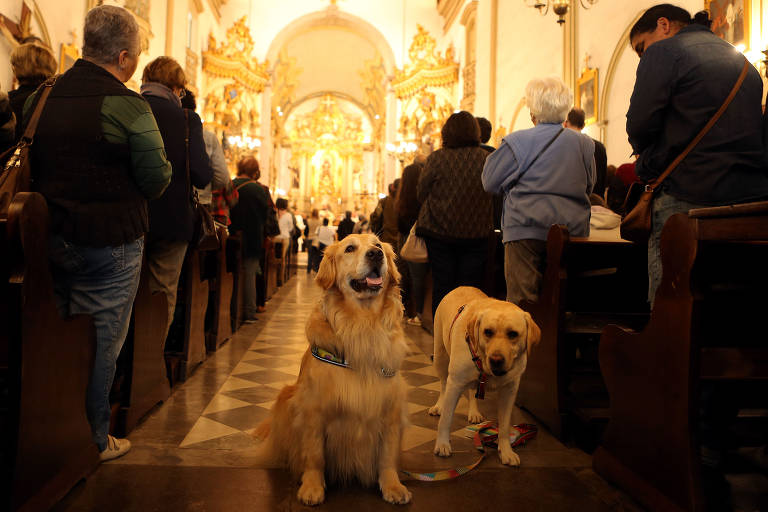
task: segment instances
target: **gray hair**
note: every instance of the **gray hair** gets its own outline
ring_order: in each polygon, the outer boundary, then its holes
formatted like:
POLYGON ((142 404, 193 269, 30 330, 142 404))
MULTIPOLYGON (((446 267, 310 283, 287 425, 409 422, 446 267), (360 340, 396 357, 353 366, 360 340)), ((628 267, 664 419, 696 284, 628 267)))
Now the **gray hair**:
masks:
POLYGON ((548 78, 533 79, 527 84, 525 92, 526 103, 537 122, 546 123, 562 123, 564 122, 573 102, 573 96, 570 90, 563 81, 555 77, 546 77, 548 78))
POLYGON ((86 16, 84 30, 83 57, 101 64, 115 64, 121 51, 126 50, 133 56, 137 56, 140 52, 139 29, 138 25, 132 14, 123 8, 111 5, 103 5, 91 9, 86 16))

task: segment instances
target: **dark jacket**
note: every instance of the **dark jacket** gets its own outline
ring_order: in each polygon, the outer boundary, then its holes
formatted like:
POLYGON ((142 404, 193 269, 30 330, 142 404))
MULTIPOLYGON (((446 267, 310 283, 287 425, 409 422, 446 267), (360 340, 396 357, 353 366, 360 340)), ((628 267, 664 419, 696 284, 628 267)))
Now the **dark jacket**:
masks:
POLYGON ((242 231, 244 238, 244 255, 248 257, 259 257, 263 251, 264 227, 271 200, 267 189, 257 182, 243 178, 236 178, 233 184, 239 195, 238 203, 230 210, 230 216, 232 223, 230 227, 231 232, 242 231))
POLYGON ((339 242, 340 241, 347 236, 353 232, 354 227, 355 223, 349 218, 345 218, 340 221, 338 226, 337 233, 339 242))
MULTIPOLYGON (((110 73, 99 66, 79 59, 72 68, 58 78, 43 108, 32 148, 32 173, 34 189, 42 194, 48 202, 51 231, 76 244, 95 247, 115 246, 124 244, 142 237, 148 226, 146 201, 132 174, 131 149, 129 143, 112 143, 105 140, 101 118, 102 105, 107 97, 131 97, 147 107, 137 94, 128 89, 110 73)), ((39 96, 30 101, 36 106, 39 96)))
MULTIPOLYGON (((645 181, 655 178, 677 157, 719 108, 733 87, 745 62, 744 57, 729 44, 701 25, 690 25, 671 38, 656 42, 645 50, 637 69, 637 77, 627 117, 627 131, 630 143, 639 157, 636 168, 637 175, 645 181)), ((768 177, 761 163, 763 152, 761 136, 762 113, 761 108, 762 82, 756 70, 751 65, 746 78, 729 107, 708 133, 662 184, 663 189, 676 198, 703 205, 720 205, 768 197, 768 177)))
POLYGON ((418 199, 422 204, 418 219, 416 231, 418 235, 453 242, 468 242, 486 238, 490 233, 492 225, 492 196, 483 190, 481 175, 488 152, 477 145, 457 148, 441 148, 430 155, 420 176, 417 192, 418 199))
POLYGON ((595 139, 593 139, 595 147, 594 155, 595 163, 595 184, 592 192, 602 197, 604 196, 606 186, 607 166, 607 154, 606 149, 602 142, 595 139))
MULTIPOLYGON (((149 240, 190 241, 193 235, 194 219, 186 168, 185 119, 184 109, 165 98, 148 94, 143 95, 151 106, 164 142, 168 159, 171 163, 173 170, 171 182, 161 197, 149 202, 149 217, 150 227, 148 235, 149 240)), ((199 116, 192 111, 188 111, 190 140, 189 148, 190 162, 189 169, 192 185, 203 189, 211 181, 213 174, 205 148, 202 132, 202 126, 199 116)))
POLYGON ((23 133, 22 128, 24 116, 23 113, 24 105, 28 97, 38 88, 42 81, 22 84, 16 89, 8 92, 9 100, 17 121, 15 129, 15 137, 17 141, 23 133))

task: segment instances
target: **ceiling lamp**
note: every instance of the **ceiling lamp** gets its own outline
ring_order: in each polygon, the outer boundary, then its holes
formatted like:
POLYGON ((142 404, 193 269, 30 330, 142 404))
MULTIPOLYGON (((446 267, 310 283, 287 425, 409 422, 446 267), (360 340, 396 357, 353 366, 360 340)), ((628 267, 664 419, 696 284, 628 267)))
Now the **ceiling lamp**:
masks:
MULTIPOLYGON (((540 13, 542 15, 546 15, 550 8, 550 5, 553 11, 558 17, 557 24, 563 24, 571 2, 571 0, 524 0, 527 6, 536 8, 540 13)), ((599 1, 597 0, 578 0, 583 8, 588 9, 599 1)))

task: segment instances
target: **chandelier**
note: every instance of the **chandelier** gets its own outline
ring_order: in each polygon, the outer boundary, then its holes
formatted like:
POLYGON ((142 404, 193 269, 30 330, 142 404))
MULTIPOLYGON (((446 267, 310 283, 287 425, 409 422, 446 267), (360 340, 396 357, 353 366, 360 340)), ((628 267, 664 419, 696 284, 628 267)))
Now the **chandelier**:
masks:
MULTIPOLYGON (((557 23, 562 25, 565 21, 565 18, 572 0, 524 0, 527 6, 536 8, 540 13, 542 15, 546 15, 551 7, 553 11, 558 17, 557 23)), ((583 8, 588 9, 600 0, 577 0, 583 8)))

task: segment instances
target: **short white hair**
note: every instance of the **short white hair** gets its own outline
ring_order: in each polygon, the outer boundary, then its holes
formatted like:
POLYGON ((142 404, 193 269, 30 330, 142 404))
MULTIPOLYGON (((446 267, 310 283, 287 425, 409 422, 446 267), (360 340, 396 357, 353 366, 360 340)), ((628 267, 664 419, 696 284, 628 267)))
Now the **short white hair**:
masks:
POLYGON ((573 94, 563 81, 556 77, 532 79, 526 86, 525 94, 526 102, 531 114, 535 117, 537 122, 544 123, 563 123, 565 120, 573 102, 573 94))

